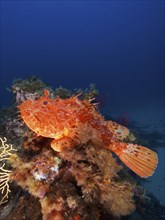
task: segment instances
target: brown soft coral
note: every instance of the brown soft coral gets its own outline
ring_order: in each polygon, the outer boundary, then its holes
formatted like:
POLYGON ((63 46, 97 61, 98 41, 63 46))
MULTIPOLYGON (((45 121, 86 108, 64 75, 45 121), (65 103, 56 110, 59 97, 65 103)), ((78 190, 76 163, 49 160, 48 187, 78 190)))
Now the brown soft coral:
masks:
POLYGON ((86 152, 87 160, 91 162, 96 165, 104 177, 108 176, 105 179, 105 180, 108 179, 110 180, 111 179, 118 175, 117 174, 122 168, 116 161, 112 155, 112 154, 113 153, 106 149, 101 149, 98 147, 91 145, 86 148, 86 152))
POLYGON ((24 189, 28 190, 30 194, 34 196, 39 198, 43 198, 48 191, 49 191, 50 185, 54 180, 58 174, 59 170, 60 162, 60 158, 56 157, 54 152, 50 149, 45 148, 39 153, 41 154, 32 157, 31 160, 27 161, 22 160, 21 158, 16 155, 12 155, 9 160, 11 164, 14 169, 10 177, 11 181, 16 181, 18 185, 19 185, 24 189))
POLYGON ((62 212, 65 201, 61 198, 56 198, 56 199, 52 197, 51 198, 46 196, 45 198, 41 200, 41 204, 43 217, 43 220, 63 220, 65 219, 64 216, 63 212, 62 212))
POLYGON ((102 190, 100 196, 100 202, 109 213, 113 214, 113 216, 117 216, 118 217, 128 215, 135 210, 135 204, 133 198, 133 188, 132 184, 129 183, 124 181, 113 181, 105 188, 107 189, 102 190))
POLYGON ((85 220, 96 220, 95 216, 97 216, 98 209, 93 206, 87 206, 84 201, 82 197, 78 194, 77 187, 76 187, 71 183, 65 182, 61 179, 60 181, 53 185, 52 184, 51 192, 50 192, 42 199, 40 199, 42 209, 43 219, 46 220, 65 220, 63 219, 74 220, 78 219, 85 220), (89 209, 90 207, 90 211, 89 213, 89 209))
POLYGON ((122 167, 116 163, 116 160, 112 157, 112 153, 105 149, 101 149, 89 143, 87 146, 81 146, 81 148, 76 148, 71 151, 64 151, 59 154, 65 160, 69 161, 69 170, 74 177, 77 183, 77 185, 81 187, 81 190, 85 200, 88 203, 94 203, 97 205, 101 204, 106 211, 110 214, 117 216, 127 215, 134 211, 135 207, 133 197, 133 193, 134 185, 132 182, 120 180, 118 173, 122 167))

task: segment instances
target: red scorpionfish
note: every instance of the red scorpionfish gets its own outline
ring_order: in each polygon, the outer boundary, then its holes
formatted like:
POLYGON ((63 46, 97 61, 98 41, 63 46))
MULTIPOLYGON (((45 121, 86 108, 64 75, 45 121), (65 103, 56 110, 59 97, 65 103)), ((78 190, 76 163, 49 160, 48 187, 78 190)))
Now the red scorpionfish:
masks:
POLYGON ((97 111, 94 104, 93 104, 88 100, 81 100, 76 96, 67 99, 55 98, 53 99, 49 97, 50 95, 48 90, 44 90, 44 96, 34 100, 31 99, 23 101, 18 107, 23 120, 28 127, 38 135, 45 137, 52 138, 51 146, 54 150, 59 152, 65 149, 70 149, 82 144, 85 144, 90 141, 97 146, 105 148, 110 150, 116 154, 124 164, 132 170, 138 175, 143 178, 151 176, 154 172, 158 162, 157 154, 153 151, 145 147, 130 143, 124 143, 123 140, 129 135, 129 130, 125 127, 111 121, 106 121, 97 111))

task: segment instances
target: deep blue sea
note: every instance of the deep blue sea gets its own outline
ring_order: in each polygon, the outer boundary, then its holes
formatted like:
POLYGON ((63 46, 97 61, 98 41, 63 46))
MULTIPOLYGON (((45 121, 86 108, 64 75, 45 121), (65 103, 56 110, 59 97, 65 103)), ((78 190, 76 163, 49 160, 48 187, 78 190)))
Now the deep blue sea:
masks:
MULTIPOLYGON (((60 85, 69 89, 80 88, 84 89, 88 87, 90 83, 95 83, 97 88, 101 94, 108 94, 108 99, 103 111, 107 115, 116 116, 126 112, 130 120, 135 121, 139 127, 145 128, 147 132, 154 131, 159 131, 163 134, 165 130, 165 29, 165 2, 160 0, 150 1, 58 1, 15 1, 1 0, 1 47, 0 92, 0 101, 1 107, 8 106, 11 104, 12 96, 6 89, 11 87, 13 80, 17 78, 25 79, 29 76, 34 74, 54 88, 59 87, 60 85)), ((164 138, 163 135, 160 146, 156 146, 160 157, 160 163, 157 171, 147 186, 162 203, 165 204, 165 177, 164 173, 165 149, 162 143, 164 138)))
POLYGON ((77 87, 86 88, 91 82, 96 83, 97 88, 103 92, 109 92, 110 96, 109 99, 114 109, 120 105, 125 107, 128 103, 131 106, 137 105, 142 105, 147 102, 162 102, 164 95, 165 74, 164 73, 164 1, 6 1, 1 1, 1 104, 6 105, 10 104, 10 97, 5 88, 11 86, 13 79, 18 78, 25 78, 30 74, 36 74, 55 88, 61 85, 71 89, 77 87))

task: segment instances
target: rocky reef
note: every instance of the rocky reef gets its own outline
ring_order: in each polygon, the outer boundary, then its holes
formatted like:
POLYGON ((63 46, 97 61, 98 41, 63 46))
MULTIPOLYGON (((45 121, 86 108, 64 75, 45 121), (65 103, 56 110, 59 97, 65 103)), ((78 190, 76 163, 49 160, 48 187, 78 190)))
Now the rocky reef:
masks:
POLYGON ((33 76, 25 80, 18 79, 14 81, 11 89, 14 95, 14 101, 12 106, 1 111, 0 142, 0 219, 11 220, 31 219, 32 220, 78 220, 135 219, 139 220, 152 219, 156 220, 160 219, 163 209, 157 200, 149 192, 146 196, 145 190, 141 187, 128 169, 122 166, 113 155, 111 151, 99 147, 91 142, 85 144, 72 149, 66 149, 60 152, 54 151, 50 146, 51 138, 38 136, 25 125, 20 117, 17 107, 21 102, 29 98, 36 99, 41 96, 45 88, 49 89, 52 98, 57 97, 64 99, 79 93, 81 99, 92 99, 98 95, 95 85, 91 84, 86 90, 78 89, 71 91, 61 87, 54 90, 35 76, 33 76), (153 208, 148 213, 148 207, 153 208))

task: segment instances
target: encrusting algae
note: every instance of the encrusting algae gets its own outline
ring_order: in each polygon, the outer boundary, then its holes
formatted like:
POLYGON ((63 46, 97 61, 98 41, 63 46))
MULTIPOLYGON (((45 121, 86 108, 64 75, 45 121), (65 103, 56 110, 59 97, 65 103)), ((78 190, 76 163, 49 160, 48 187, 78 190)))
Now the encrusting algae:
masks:
POLYGON ((92 103, 90 99, 80 99, 78 95, 68 98, 53 97, 47 89, 44 89, 44 96, 21 99, 21 102, 18 107, 21 118, 25 124, 20 129, 25 132, 20 153, 16 152, 12 146, 6 143, 7 140, 1 138, 0 157, 1 164, 0 173, 0 178, 1 206, 7 201, 9 191, 9 182, 15 182, 23 189, 27 191, 39 201, 42 215, 44 220, 63 220, 67 219, 72 220, 88 219, 93 220, 98 220, 103 212, 107 212, 112 219, 131 214, 135 209, 134 193, 136 185, 129 175, 119 175, 122 171, 122 166, 118 164, 112 154, 113 151, 119 158, 122 162, 142 178, 145 178, 153 174, 158 161, 157 154, 151 150, 145 147, 130 143, 123 142, 130 134, 129 129, 112 121, 106 121, 97 110, 96 105, 92 103), (9 163, 11 167, 9 170, 9 163))

